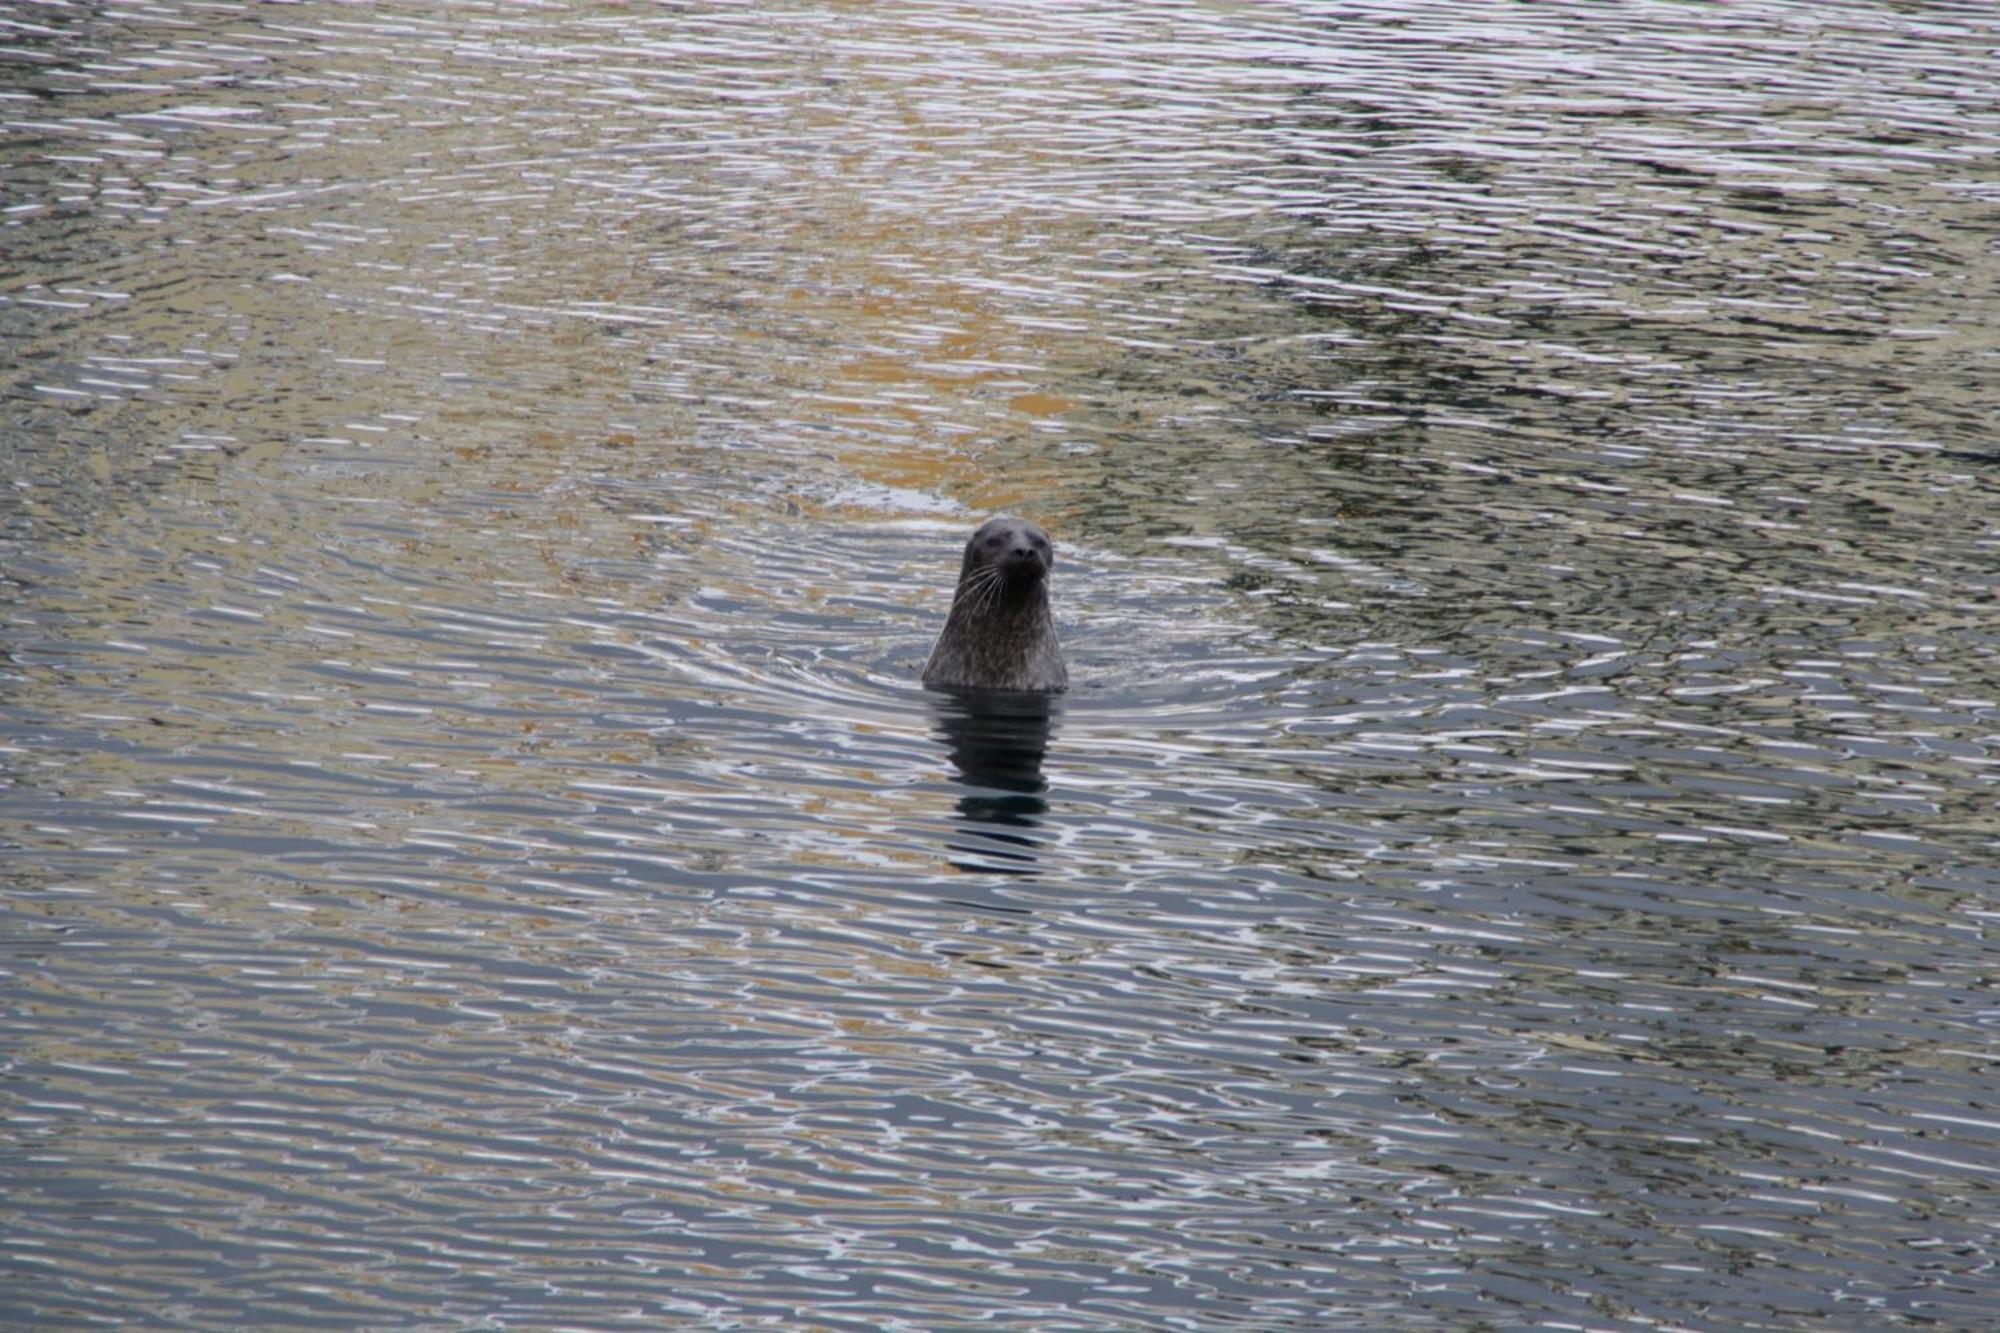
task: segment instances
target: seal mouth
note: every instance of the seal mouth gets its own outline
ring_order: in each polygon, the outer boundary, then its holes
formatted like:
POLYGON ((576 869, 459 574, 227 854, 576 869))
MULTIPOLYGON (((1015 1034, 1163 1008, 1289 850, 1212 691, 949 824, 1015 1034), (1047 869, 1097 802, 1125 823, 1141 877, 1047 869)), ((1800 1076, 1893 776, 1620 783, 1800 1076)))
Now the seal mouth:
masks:
POLYGON ((1047 575, 1047 565, 1038 551, 1029 551, 1009 554, 1001 564, 1003 574, 1009 584, 1023 586, 1039 582, 1047 575))

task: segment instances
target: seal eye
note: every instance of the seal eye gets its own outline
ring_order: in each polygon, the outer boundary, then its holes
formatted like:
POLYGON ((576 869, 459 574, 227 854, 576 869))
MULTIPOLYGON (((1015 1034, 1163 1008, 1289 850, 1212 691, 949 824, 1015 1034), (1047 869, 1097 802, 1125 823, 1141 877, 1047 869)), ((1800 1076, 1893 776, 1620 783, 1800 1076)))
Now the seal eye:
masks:
POLYGON ((1048 545, 1047 540, 1039 535, 1032 538, 1032 544, 1039 549, 1046 549, 1048 545))
POLYGON ((989 536, 986 540, 987 547, 998 547, 1001 543, 1002 539, 998 534, 989 536))

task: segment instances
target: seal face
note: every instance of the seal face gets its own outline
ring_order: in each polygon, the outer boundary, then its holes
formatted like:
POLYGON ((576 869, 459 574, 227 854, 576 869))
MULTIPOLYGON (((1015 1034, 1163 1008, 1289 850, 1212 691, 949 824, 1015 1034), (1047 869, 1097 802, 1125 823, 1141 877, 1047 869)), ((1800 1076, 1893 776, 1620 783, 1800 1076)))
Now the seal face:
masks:
POLYGON ((1067 688, 1067 676, 1050 609, 1048 581, 1053 565, 1053 547, 1041 527, 1021 519, 1004 516, 990 518, 967 541, 950 613, 922 676, 927 686, 1055 693, 1067 688))

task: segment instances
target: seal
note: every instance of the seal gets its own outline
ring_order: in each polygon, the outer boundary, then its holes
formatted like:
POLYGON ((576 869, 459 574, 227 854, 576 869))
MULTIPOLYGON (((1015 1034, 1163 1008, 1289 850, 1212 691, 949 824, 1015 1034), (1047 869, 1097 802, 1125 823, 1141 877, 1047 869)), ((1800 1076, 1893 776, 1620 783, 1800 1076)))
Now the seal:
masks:
POLYGON ((1053 548, 1041 527, 1022 519, 998 515, 981 524, 965 545, 959 578, 948 618, 923 672, 924 685, 945 688, 1053 693, 1066 690, 1068 679, 1050 608, 1047 579, 1053 567, 1053 548))

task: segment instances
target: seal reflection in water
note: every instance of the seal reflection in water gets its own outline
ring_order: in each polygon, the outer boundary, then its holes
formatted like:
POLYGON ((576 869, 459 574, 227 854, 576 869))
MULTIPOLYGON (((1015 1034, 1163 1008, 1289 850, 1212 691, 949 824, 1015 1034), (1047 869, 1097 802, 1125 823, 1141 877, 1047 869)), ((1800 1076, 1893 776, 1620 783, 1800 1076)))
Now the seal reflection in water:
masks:
POLYGON ((927 687, 1049 693, 1065 690, 1068 680, 1050 609, 1048 581, 1053 565, 1053 548, 1042 529, 1026 520, 1003 516, 988 519, 965 545, 958 583, 946 622, 922 676, 927 687))
POLYGON ((1039 830, 1048 807, 1043 766, 1060 704, 1048 693, 949 690, 936 692, 931 699, 935 727, 959 776, 958 818, 963 826, 949 845, 952 866, 962 871, 1021 875, 1034 873, 1044 838, 1039 830))

